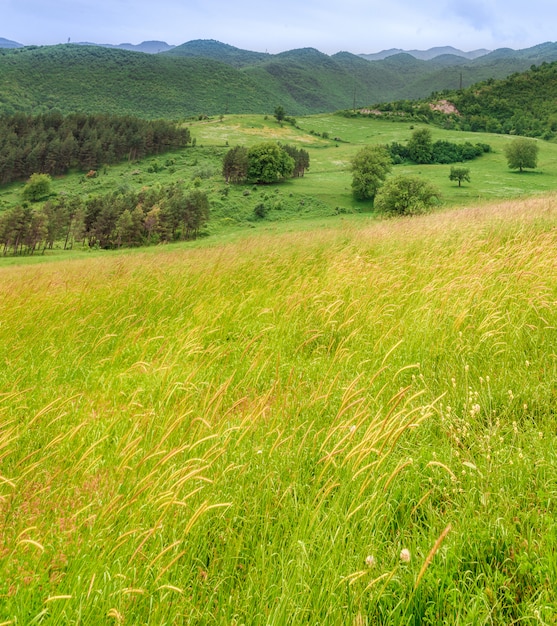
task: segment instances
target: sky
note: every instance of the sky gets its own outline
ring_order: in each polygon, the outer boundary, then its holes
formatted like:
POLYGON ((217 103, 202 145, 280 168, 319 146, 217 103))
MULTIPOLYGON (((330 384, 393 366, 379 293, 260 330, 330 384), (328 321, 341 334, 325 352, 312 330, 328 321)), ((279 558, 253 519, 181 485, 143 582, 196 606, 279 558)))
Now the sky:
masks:
POLYGON ((356 54, 377 52, 393 48, 408 50, 450 45, 465 51, 506 47, 521 49, 557 39, 557 2, 552 0, 276 0, 270 3, 258 0, 2 0, 0 15, 0 36, 26 45, 48 45, 68 42, 121 43, 139 44, 144 41, 158 40, 175 46, 196 39, 214 39, 243 49, 273 53, 304 47, 313 47, 327 54, 346 51, 356 54))

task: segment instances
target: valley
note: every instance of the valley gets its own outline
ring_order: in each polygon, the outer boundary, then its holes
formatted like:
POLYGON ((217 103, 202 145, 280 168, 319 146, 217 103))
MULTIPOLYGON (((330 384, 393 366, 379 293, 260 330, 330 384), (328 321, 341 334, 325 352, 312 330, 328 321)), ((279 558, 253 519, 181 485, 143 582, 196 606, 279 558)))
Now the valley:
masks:
MULTIPOLYGON (((0 112, 14 122, 2 138, 0 171, 7 177, 34 162, 51 164, 53 176, 37 171, 0 186, 0 520, 0 624, 161 624, 347 624, 351 625, 554 624, 557 619, 557 452, 554 444, 557 433, 557 143, 556 66, 547 59, 513 76, 507 56, 499 52, 501 79, 490 68, 475 86, 402 101, 404 79, 428 62, 396 54, 386 58, 373 79, 356 74, 375 62, 356 57, 332 58, 310 49, 248 61, 242 51, 204 44, 229 60, 181 56, 180 47, 158 54, 72 45, 0 51, 0 112), (376 183, 373 158, 390 160, 380 185, 410 177, 434 185, 442 200, 412 216, 388 217, 372 199, 358 200, 352 185, 357 154, 371 147, 372 167, 364 172, 376 183), (262 146, 289 166, 268 185, 249 178, 250 150, 262 146), (488 148, 463 162, 432 162, 435 142, 445 147, 481 145, 488 148), (226 183, 223 159, 237 146, 245 147, 245 177, 226 183), (292 175, 284 146, 307 153, 309 164, 302 177, 292 175), (508 147, 532 147, 536 162, 510 163, 508 147), (445 115, 429 106, 441 99, 459 104, 445 115), (418 137, 427 156, 419 163, 408 148, 418 137), (202 221, 192 224, 186 211, 199 200, 202 221), (356 75, 361 86, 361 107, 354 107, 356 75), (389 63, 398 75, 399 87, 387 79, 389 63), (449 176, 453 165, 465 170, 458 182, 449 176), (20 142, 24 148, 10 161, 10 148, 20 142), (111 146, 113 160, 103 155, 102 145, 111 146), (39 129, 24 140, 23 127, 39 129)), ((463 76, 481 58, 459 61, 463 76)))

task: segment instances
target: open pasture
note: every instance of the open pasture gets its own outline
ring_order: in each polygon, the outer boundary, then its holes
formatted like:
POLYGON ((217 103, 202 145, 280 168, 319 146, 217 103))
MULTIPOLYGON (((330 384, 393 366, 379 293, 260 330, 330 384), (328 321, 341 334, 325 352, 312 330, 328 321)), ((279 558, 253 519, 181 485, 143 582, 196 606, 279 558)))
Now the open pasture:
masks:
MULTIPOLYGON (((357 151, 366 145, 385 144, 395 142, 403 144, 409 140, 414 130, 422 126, 405 122, 396 122, 374 118, 349 118, 331 114, 297 117, 297 129, 286 123, 279 126, 274 118, 261 116, 227 116, 209 121, 196 122, 191 125, 191 131, 201 144, 219 146, 250 145, 267 140, 296 144, 310 152, 311 168, 303 179, 295 181, 295 191, 317 197, 332 207, 340 207, 357 211, 371 210, 371 205, 356 201, 351 195, 351 178, 350 163, 357 151)), ((514 138, 507 135, 453 131, 427 126, 431 130, 434 141, 441 140, 457 143, 488 143, 494 151, 465 164, 471 170, 471 183, 466 183, 460 188, 448 179, 451 165, 403 165, 394 167, 393 172, 424 176, 441 190, 444 206, 464 206, 470 203, 514 198, 551 191, 557 188, 557 144, 541 141, 538 169, 520 174, 508 169, 504 151, 505 145, 514 138)))
MULTIPOLYGON (((172 248, 0 268, 0 623, 5 624, 488 624, 553 624, 557 618, 557 480, 555 447, 557 398, 557 198, 548 196, 470 207, 407 220, 350 219, 328 228, 271 234, 259 233, 224 245, 172 248)), ((322 151, 343 154, 341 146, 322 151)))
MULTIPOLYGON (((211 207, 211 216, 205 232, 212 238, 232 235, 238 231, 275 228, 278 223, 329 218, 338 215, 356 214, 373 215, 371 202, 356 201, 351 192, 352 173, 350 164, 357 151, 366 145, 408 141, 416 127, 408 123, 372 118, 348 118, 332 114, 298 117, 295 127, 288 123, 279 124, 271 115, 228 115, 187 122, 196 146, 137 162, 133 161, 99 168, 97 178, 87 178, 81 171, 55 178, 52 184, 53 195, 65 194, 84 198, 179 183, 187 189, 199 189, 208 195, 211 207), (264 141, 276 141, 306 149, 310 156, 310 168, 303 178, 290 179, 277 186, 226 185, 222 173, 222 160, 228 150, 237 145, 251 146, 264 141), (267 215, 261 220, 253 214, 256 206, 263 204, 267 215)), ((396 165, 391 174, 405 173, 426 178, 440 190, 442 207, 465 207, 498 200, 530 197, 557 189, 557 143, 540 141, 538 169, 520 174, 508 169, 503 147, 514 137, 504 135, 450 131, 430 127, 434 139, 455 142, 488 143, 493 151, 465 164, 470 170, 471 181, 460 186, 449 180, 450 165, 396 165)), ((24 182, 4 186, 0 191, 0 211, 21 202, 24 182)))

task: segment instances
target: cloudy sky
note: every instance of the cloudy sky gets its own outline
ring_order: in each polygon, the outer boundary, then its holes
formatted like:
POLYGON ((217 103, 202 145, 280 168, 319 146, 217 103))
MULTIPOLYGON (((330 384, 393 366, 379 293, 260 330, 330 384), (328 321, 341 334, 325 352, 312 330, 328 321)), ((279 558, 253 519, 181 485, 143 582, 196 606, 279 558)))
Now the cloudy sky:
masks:
POLYGON ((449 45, 465 50, 506 47, 520 49, 556 39, 557 3, 553 0, 287 0, 269 2, 259 0, 1 0, 0 36, 27 45, 45 45, 68 42, 125 43, 136 44, 146 40, 159 40, 176 45, 195 39, 214 39, 245 49, 275 53, 299 47, 314 47, 328 54, 344 50, 356 53, 370 53, 390 48, 419 49, 449 45))

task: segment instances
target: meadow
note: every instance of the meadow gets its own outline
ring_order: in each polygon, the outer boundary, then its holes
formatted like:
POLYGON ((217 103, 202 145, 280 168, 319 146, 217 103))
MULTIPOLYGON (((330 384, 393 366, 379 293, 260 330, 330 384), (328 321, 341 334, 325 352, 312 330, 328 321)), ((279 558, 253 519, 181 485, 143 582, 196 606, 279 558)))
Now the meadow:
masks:
MULTIPOLYGON (((67 258, 61 261, 0 267, 0 624, 473 624, 555 624, 557 619, 556 427, 557 377, 557 200, 552 193, 531 198, 477 204, 410 219, 380 221, 370 214, 334 218, 320 227, 247 231, 228 241, 67 258)), ((323 150, 323 169, 330 154, 343 154, 343 144, 323 150)))
MULTIPOLYGON (((178 183, 188 190, 200 190, 207 195, 211 208, 209 221, 201 234, 216 243, 256 230, 277 231, 308 226, 309 222, 335 224, 348 217, 366 219, 374 215, 372 203, 355 200, 351 192, 351 160, 360 148, 370 144, 406 143, 419 125, 376 118, 347 118, 340 115, 328 114, 300 117, 294 126, 285 122, 281 125, 270 115, 230 115, 186 121, 196 146, 140 160, 98 167, 96 178, 90 178, 77 171, 54 178, 52 185, 52 194, 85 197, 140 190, 145 187, 163 187, 178 183), (251 146, 262 141, 277 141, 304 149, 310 154, 310 169, 303 178, 290 179, 278 185, 226 185, 222 173, 222 162, 227 150, 237 145, 251 146), (265 209, 265 219, 260 219, 255 208, 262 205, 265 209)), ((459 207, 499 200, 530 197, 557 189, 557 144, 540 140, 538 168, 520 174, 508 169, 503 149, 514 137, 507 135, 451 131, 429 126, 434 140, 443 140, 461 144, 465 142, 489 144, 493 151, 465 164, 470 170, 471 181, 460 186, 449 180, 450 165, 396 165, 392 174, 411 174, 426 178, 440 190, 442 207, 459 207)), ((0 190, 0 211, 21 203, 24 181, 3 186, 0 190)), ((93 253, 86 244, 84 250, 73 249, 70 255, 59 245, 45 251, 48 258, 70 257, 93 253)), ((15 262, 11 257, 0 258, 0 266, 15 262)))

